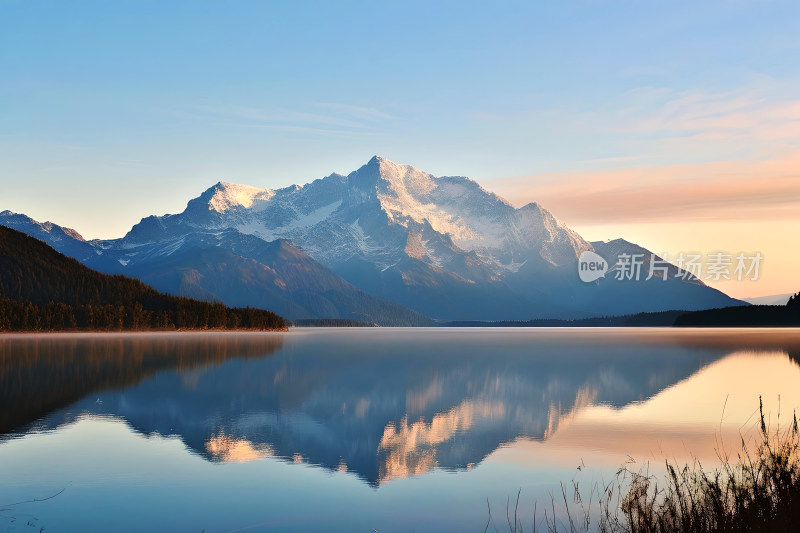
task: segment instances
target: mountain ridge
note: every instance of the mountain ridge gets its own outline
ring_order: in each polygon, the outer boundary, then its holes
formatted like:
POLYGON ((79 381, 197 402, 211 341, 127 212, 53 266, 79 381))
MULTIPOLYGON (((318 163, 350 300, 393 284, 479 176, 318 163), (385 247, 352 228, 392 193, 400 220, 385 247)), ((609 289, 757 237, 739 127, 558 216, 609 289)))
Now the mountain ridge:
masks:
MULTIPOLYGON (((301 251, 288 241, 280 239, 269 242, 233 230, 212 232, 205 232, 186 226, 180 235, 167 235, 160 216, 146 217, 121 239, 109 241, 94 240, 89 242, 92 253, 87 257, 75 257, 88 267, 109 274, 127 274, 169 294, 246 307, 267 308, 287 318, 337 318, 395 326, 421 326, 433 323, 427 317, 397 304, 368 294, 353 286, 301 251)), ((20 232, 35 234, 40 224, 24 215, 13 214, 0 218, 0 225, 5 225, 8 216, 20 232)), ((64 239, 47 239, 47 233, 33 235, 69 257, 74 253, 72 243, 64 239)), ((61 233, 55 226, 56 238, 61 233)))
POLYGON ((217 304, 162 294, 139 280, 120 275, 112 276, 89 269, 78 261, 60 253, 41 241, 11 228, 0 227, 0 331, 119 330, 162 330, 183 329, 196 330, 221 329, 286 330, 286 324, 282 318, 268 310, 232 308, 217 304))
MULTIPOLYGON (((583 251, 649 251, 629 242, 590 243, 536 202, 517 208, 469 178, 453 176, 435 177, 414 167, 376 156, 346 176, 335 173, 308 183, 273 190, 221 180, 189 201, 182 213, 145 217, 122 238, 90 242, 95 254, 84 261, 103 271, 130 272, 146 280, 143 266, 187 248, 189 242, 198 250, 220 246, 243 258, 258 260, 259 250, 278 239, 286 240, 321 266, 362 292, 404 306, 420 314, 444 320, 510 320, 544 318, 582 318, 607 314, 628 314, 680 308, 691 310, 743 304, 691 277, 677 279, 677 267, 673 267, 667 280, 623 284, 608 276, 593 283, 582 283, 578 278, 578 258, 583 251)), ((228 296, 214 293, 223 301, 228 296)))

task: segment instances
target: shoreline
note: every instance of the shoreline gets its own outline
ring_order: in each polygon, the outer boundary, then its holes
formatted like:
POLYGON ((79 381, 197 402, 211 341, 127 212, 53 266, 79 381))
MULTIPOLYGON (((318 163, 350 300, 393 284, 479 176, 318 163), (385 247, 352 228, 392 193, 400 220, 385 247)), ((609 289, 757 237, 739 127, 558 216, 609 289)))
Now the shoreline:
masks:
POLYGON ((0 337, 7 336, 60 335, 124 335, 147 334, 159 335, 172 334, 199 334, 212 333, 217 334, 221 333, 242 334, 287 333, 291 328, 287 328, 266 330, 248 329, 204 329, 162 330, 115 330, 111 331, 103 330, 58 330, 38 331, 34 330, 16 331, 0 331, 0 337))
POLYGON ((43 335, 96 336, 155 335, 165 335, 178 334, 182 335, 223 334, 259 334, 286 333, 319 330, 333 331, 374 330, 390 331, 407 330, 432 331, 436 330, 447 331, 495 331, 499 333, 505 331, 546 331, 553 332, 582 331, 589 332, 616 331, 637 332, 656 331, 664 333, 670 332, 703 333, 731 331, 744 332, 770 331, 779 332, 791 332, 795 330, 800 334, 800 325, 796 326, 697 326, 691 327, 669 326, 493 326, 485 325, 463 326, 441 325, 443 326, 355 326, 351 327, 331 326, 290 326, 285 328, 265 330, 249 329, 191 329, 169 330, 59 330, 39 331, 35 330, 13 331, 0 331, 0 338, 14 336, 39 336, 43 335))

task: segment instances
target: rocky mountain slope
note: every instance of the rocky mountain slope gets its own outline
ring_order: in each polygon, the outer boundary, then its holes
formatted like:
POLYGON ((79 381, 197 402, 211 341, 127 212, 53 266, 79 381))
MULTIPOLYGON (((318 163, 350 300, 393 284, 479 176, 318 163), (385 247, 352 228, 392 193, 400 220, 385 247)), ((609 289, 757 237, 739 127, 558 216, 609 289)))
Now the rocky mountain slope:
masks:
MULTIPOLYGON (((190 201, 183 213, 145 218, 120 239, 79 243, 93 247, 94 255, 83 249, 70 254, 98 270, 128 273, 169 292, 220 300, 233 305, 254 305, 281 297, 281 305, 266 304, 290 317, 323 316, 333 312, 344 318, 364 318, 379 304, 355 305, 371 295, 437 319, 456 320, 531 319, 541 317, 571 318, 675 309, 700 309, 741 304, 693 277, 679 278, 673 266, 668 276, 638 281, 616 281, 612 275, 587 284, 578 278, 578 258, 583 251, 597 252, 613 265, 619 252, 642 253, 648 258, 652 253, 624 240, 591 244, 535 203, 517 208, 465 177, 435 177, 415 168, 376 157, 348 176, 333 174, 305 185, 272 190, 221 181, 190 201), (360 295, 346 290, 352 286, 364 292, 360 295)), ((62 236, 52 244, 70 255, 62 236)), ((421 320, 419 316, 405 316, 399 323, 421 320)), ((13 219, 14 215, 3 214, 0 223, 13 219)))

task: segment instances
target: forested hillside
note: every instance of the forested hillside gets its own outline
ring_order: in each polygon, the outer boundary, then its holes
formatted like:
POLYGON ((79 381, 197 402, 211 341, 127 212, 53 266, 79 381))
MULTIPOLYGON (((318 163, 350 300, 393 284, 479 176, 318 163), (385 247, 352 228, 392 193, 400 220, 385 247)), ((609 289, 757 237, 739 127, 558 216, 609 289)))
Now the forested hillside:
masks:
POLYGON ((165 295, 137 280, 120 275, 110 276, 89 269, 77 261, 62 255, 40 241, 17 231, 0 226, 0 331, 47 331, 70 330, 105 331, 124 330, 227 329, 245 329, 260 330, 283 329, 287 326, 281 317, 269 311, 247 308, 230 308, 218 303, 211 303, 165 295))

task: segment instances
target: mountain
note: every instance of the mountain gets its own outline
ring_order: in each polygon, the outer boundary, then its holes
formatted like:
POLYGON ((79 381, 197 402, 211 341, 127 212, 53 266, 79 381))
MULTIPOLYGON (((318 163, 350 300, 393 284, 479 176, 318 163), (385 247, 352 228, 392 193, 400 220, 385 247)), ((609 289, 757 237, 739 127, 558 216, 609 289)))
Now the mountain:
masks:
POLYGON ((745 298, 741 299, 747 302, 754 305, 785 305, 789 300, 789 298, 794 294, 790 293, 783 294, 779 294, 766 296, 745 298))
POLYGON ((53 223, 41 224, 28 217, 7 212, 0 213, 0 225, 13 226, 44 241, 66 255, 72 255, 98 271, 114 274, 122 273, 139 279, 159 290, 170 294, 242 307, 267 308, 286 318, 342 318, 388 325, 411 326, 429 325, 431 321, 426 317, 392 302, 371 295, 353 286, 287 241, 279 239, 270 242, 233 230, 208 232, 187 225, 176 232, 164 232, 159 217, 148 217, 134 227, 124 239, 86 242, 75 232, 76 238, 62 238, 68 232, 53 223), (81 247, 82 243, 89 247, 88 253, 81 247))
MULTIPOLYGON (((291 242, 292 254, 304 254, 318 269, 296 277, 297 291, 281 290, 288 301, 300 306, 296 312, 287 302, 287 317, 322 316, 299 297, 298 291, 313 298, 325 289, 304 287, 323 270, 364 292, 439 320, 526 320, 536 318, 574 318, 678 309, 693 310, 743 304, 689 276, 680 279, 674 266, 665 277, 657 274, 649 280, 618 280, 611 274, 590 283, 579 281, 578 260, 582 252, 596 252, 612 266, 619 251, 635 251, 649 258, 652 253, 624 240, 590 244, 537 203, 517 208, 465 177, 436 177, 410 166, 400 165, 376 156, 350 175, 333 174, 305 185, 272 190, 221 181, 189 202, 182 214, 146 217, 121 239, 90 242, 96 253, 85 261, 104 271, 128 273, 171 292, 240 304, 240 298, 276 286, 268 275, 254 276, 247 261, 263 262, 271 241, 291 242), (233 288, 235 278, 243 276, 252 282, 233 288)), ((357 314, 335 302, 341 318, 354 318, 357 314)), ((650 264, 646 260, 642 278, 647 277, 650 264)))
MULTIPOLYGON (((683 314, 676 318, 675 326, 687 327, 800 327, 800 293, 790 295, 785 305, 753 305, 745 307, 728 307, 719 309, 701 310, 683 314)), ((791 357, 796 357, 796 353, 790 353, 791 357)))
POLYGON ((208 300, 223 301, 229 305, 257 307, 268 306, 283 316, 294 318, 341 318, 373 322, 389 326, 413 326, 428 325, 432 322, 424 316, 390 301, 378 298, 358 289, 307 255, 289 241, 279 239, 269 242, 234 231, 225 231, 216 236, 203 233, 189 233, 177 249, 157 250, 164 253, 139 261, 139 257, 131 259, 127 272, 163 291, 208 300))
MULTIPOLYGON (((161 235, 180 235, 189 227, 215 231, 232 229, 268 240, 283 238, 293 241, 298 247, 359 288, 438 318, 470 318, 478 311, 484 318, 497 318, 565 313, 557 297, 544 302, 536 287, 522 295, 503 278, 525 266, 525 272, 535 272, 563 262, 591 246, 540 207, 532 204, 519 211, 466 178, 434 178, 416 169, 375 157, 365 166, 346 177, 336 173, 302 187, 295 186, 275 191, 220 182, 190 202, 183 214, 158 218, 161 235)), ((123 240, 137 242, 154 238, 155 221, 133 229, 123 240)))
POLYGON ((138 280, 119 275, 111 276, 91 270, 74 259, 66 257, 40 241, 10 228, 0 226, 0 331, 103 330, 200 329, 286 329, 286 324, 282 318, 269 311, 253 309, 232 309, 222 305, 161 294, 138 280))
POLYGON ((97 255, 94 247, 89 243, 75 230, 57 225, 51 222, 38 222, 27 216, 6 210, 0 213, 0 225, 20 231, 45 242, 63 254, 76 259, 83 263, 90 261, 97 255))

